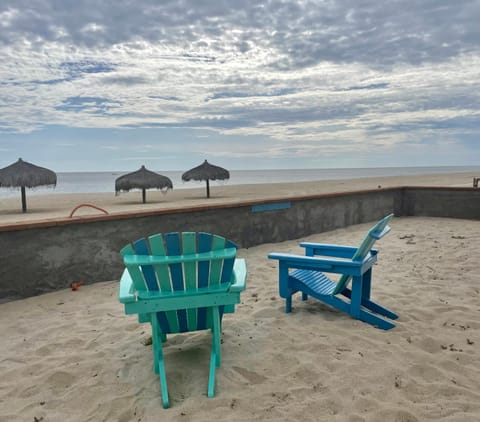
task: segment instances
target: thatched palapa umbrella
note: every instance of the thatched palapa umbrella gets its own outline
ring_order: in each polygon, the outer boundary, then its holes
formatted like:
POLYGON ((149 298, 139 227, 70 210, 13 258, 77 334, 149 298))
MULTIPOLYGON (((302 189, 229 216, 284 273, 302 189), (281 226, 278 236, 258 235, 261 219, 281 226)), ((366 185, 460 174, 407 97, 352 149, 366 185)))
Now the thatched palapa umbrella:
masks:
POLYGON ((229 179, 229 174, 228 170, 218 166, 213 165, 209 163, 205 159, 204 163, 182 174, 182 181, 199 180, 206 180, 207 199, 210 197, 210 191, 209 180, 222 180, 229 179))
POLYGON ((27 210, 26 201, 26 195, 25 188, 31 188, 39 186, 56 186, 57 178, 56 173, 48 169, 34 165, 19 158, 18 161, 4 168, 0 169, 0 187, 21 187, 22 207, 24 214, 27 210))
POLYGON ((146 189, 150 189, 154 188, 159 189, 165 192, 173 188, 172 181, 167 177, 146 169, 143 164, 140 169, 134 172, 122 176, 116 179, 115 184, 115 188, 116 194, 122 191, 129 191, 133 189, 142 189, 142 197, 143 203, 146 203, 146 189))

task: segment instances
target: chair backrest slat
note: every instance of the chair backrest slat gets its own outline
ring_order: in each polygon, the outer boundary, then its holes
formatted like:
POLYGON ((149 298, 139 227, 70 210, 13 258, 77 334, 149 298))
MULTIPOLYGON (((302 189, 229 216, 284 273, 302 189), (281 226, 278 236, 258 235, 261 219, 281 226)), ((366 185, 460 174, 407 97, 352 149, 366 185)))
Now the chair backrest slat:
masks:
MULTIPOLYGON (((167 264, 157 264, 153 266, 157 276, 158 283, 160 287, 160 291, 167 292, 172 291, 169 268, 167 264)), ((151 253, 157 256, 165 256, 165 250, 163 238, 162 234, 157 234, 149 237, 151 253)))
MULTIPOLYGON (((225 283, 230 281, 233 270, 234 263, 235 261, 235 257, 223 260, 223 269, 221 279, 221 283, 225 283)), ((237 248, 237 245, 230 241, 231 240, 226 240, 225 244, 225 248, 237 248)))
MULTIPOLYGON (((153 267, 156 274, 159 287, 161 292, 168 292, 172 291, 172 286, 170 276, 169 266, 166 264, 155 264, 153 267)), ((169 312, 159 313, 158 318, 161 329, 164 331, 180 332, 179 322, 177 314, 174 310, 169 312)), ((156 234, 148 238, 151 254, 158 256, 166 256, 164 241, 162 234, 156 234)))
MULTIPOLYGON (((169 265, 173 291, 185 291, 183 275, 183 267, 181 263, 173 263, 169 265)), ((172 255, 177 256, 182 254, 179 233, 169 233, 164 236, 166 247, 167 255, 172 255)), ((183 332, 188 331, 187 315, 186 310, 178 310, 176 311, 178 323, 178 331, 183 332)), ((175 331, 176 326, 173 330, 175 331)), ((171 331, 172 327, 170 327, 171 331)))
MULTIPOLYGON (((184 265, 185 289, 189 290, 197 288, 197 263, 193 261, 189 262, 185 262, 184 265)), ((183 254, 193 254, 197 253, 196 237, 194 232, 183 232, 182 235, 182 240, 183 254)))
MULTIPOLYGON (((158 291, 159 289, 154 269, 152 265, 141 265, 142 272, 147 286, 148 291, 158 291)), ((137 255, 151 255, 146 239, 138 239, 134 244, 134 248, 137 255)))
MULTIPOLYGON (((141 269, 135 265, 127 266, 130 275, 132 280, 136 291, 143 291, 147 290, 147 286, 143 277, 141 269)), ((134 255, 135 251, 132 245, 128 243, 119 253, 124 257, 130 255, 134 255)))
MULTIPOLYGON (((375 242, 380 238, 387 234, 389 230, 388 224, 392 218, 393 218, 394 214, 389 214, 381 220, 374 225, 369 231, 359 247, 358 248, 352 258, 352 260, 357 261, 363 261, 367 256, 370 252, 375 242)), ((343 291, 350 281, 352 276, 343 274, 340 278, 336 285, 335 289, 333 290, 332 295, 335 295, 343 291)))
MULTIPOLYGON (((223 265, 223 261, 217 260, 211 262, 210 266, 210 270, 209 285, 212 286, 219 286, 221 279, 221 274, 223 265)), ((224 250, 225 246, 225 238, 214 235, 212 241, 212 251, 224 250)))
MULTIPOLYGON (((198 262, 198 288, 208 287, 209 283, 210 269, 210 263, 206 261, 198 262)), ((198 252, 200 253, 207 252, 211 251, 212 239, 211 234, 207 233, 198 233, 198 252)))
MULTIPOLYGON (((185 289, 190 290, 197 288, 197 263, 193 261, 183 263, 184 265, 185 289)), ((182 240, 183 254, 193 254, 197 253, 196 237, 196 233, 192 232, 184 232, 182 235, 182 240)), ((187 309, 187 325, 189 330, 194 331, 198 329, 198 309, 187 309)))
MULTIPOLYGON (((182 264, 179 263, 169 264, 173 291, 179 291, 184 290, 183 273, 182 264)), ((177 256, 182 254, 180 244, 180 239, 178 233, 169 233, 165 235, 167 255, 175 255, 177 256)))

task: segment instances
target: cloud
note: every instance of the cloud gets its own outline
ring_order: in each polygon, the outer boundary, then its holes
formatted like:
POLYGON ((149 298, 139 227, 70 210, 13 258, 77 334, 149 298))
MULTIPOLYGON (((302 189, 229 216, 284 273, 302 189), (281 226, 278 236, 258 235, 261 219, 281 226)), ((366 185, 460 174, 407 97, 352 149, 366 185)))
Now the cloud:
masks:
POLYGON ((477 88, 480 63, 480 2, 476 0, 436 0, 389 2, 347 0, 327 1, 273 1, 262 3, 244 0, 231 4, 210 0, 199 2, 194 0, 121 2, 103 1, 93 6, 87 1, 72 2, 5 0, 0 7, 0 69, 0 138, 13 133, 36 133, 53 125, 71 128, 103 128, 131 132, 146 128, 190 130, 207 138, 195 137, 208 151, 213 137, 222 137, 210 153, 222 155, 279 157, 340 153, 349 148, 387 147, 398 146, 415 137, 430 143, 434 136, 469 140, 480 133, 477 124, 480 94, 477 88), (237 148, 231 140, 238 138, 247 143, 251 151, 237 148))
POLYGON ((123 44, 140 42, 208 48, 209 54, 199 54, 197 48, 185 49, 184 59, 215 61, 222 52, 249 53, 256 44, 279 55, 273 62, 289 69, 309 66, 325 61, 359 62, 382 65, 406 62, 416 64, 428 61, 440 62, 459 55, 479 51, 479 1, 461 0, 453 3, 448 0, 427 0, 420 2, 413 0, 383 4, 376 1, 338 0, 334 2, 316 1, 272 1, 264 4, 253 1, 238 1, 234 7, 213 0, 201 2, 194 0, 167 1, 160 3, 144 0, 133 2, 101 1, 93 7, 86 1, 71 2, 67 5, 52 1, 34 2, 26 0, 6 0, 0 13, 3 29, 0 36, 0 41, 6 45, 22 40, 38 45, 54 42, 60 42, 86 48, 101 48, 123 44))
POLYGON ((339 91, 346 91, 363 90, 382 89, 388 88, 389 87, 389 83, 373 83, 368 85, 362 86, 353 86, 343 89, 339 89, 339 91))

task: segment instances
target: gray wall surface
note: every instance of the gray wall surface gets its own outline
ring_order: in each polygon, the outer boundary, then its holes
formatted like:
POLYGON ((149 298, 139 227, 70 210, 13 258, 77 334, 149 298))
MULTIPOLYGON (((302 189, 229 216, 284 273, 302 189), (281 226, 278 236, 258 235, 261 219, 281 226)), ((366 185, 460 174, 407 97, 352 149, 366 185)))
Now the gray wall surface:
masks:
POLYGON ((237 243, 239 247, 248 247, 264 243, 284 241, 351 225, 375 221, 392 211, 398 216, 426 216, 480 219, 480 190, 469 188, 448 189, 444 188, 397 188, 358 192, 251 202, 240 204, 198 208, 119 216, 105 216, 47 224, 30 224, 26 227, 0 227, 0 248, 2 255, 0 270, 0 301, 26 297, 70 286, 72 282, 83 280, 86 284, 98 281, 118 279, 124 268, 118 251, 128 243, 152 234, 180 231, 203 231, 222 235, 237 243))
POLYGON ((460 188, 456 189, 436 188, 409 188, 404 190, 404 195, 403 202, 404 208, 401 215, 408 216, 422 216, 471 219, 477 220, 480 219, 480 189, 460 188))

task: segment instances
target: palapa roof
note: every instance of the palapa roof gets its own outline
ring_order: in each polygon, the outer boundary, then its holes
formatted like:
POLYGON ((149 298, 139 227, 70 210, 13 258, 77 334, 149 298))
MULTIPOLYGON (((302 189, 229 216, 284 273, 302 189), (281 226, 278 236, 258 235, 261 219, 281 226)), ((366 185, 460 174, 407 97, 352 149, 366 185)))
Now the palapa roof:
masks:
POLYGON ((0 169, 0 187, 26 187, 30 188, 40 186, 56 186, 57 180, 56 173, 48 169, 27 162, 19 158, 18 161, 4 168, 0 169))
POLYGON ((210 164, 206 159, 202 164, 182 174, 182 181, 199 180, 222 180, 229 179, 230 176, 229 171, 221 167, 210 164))
POLYGON ((151 171, 147 169, 143 166, 137 171, 118 177, 115 182, 115 189, 116 193, 123 191, 129 191, 133 189, 150 189, 154 188, 166 191, 174 188, 171 179, 167 177, 151 171))

